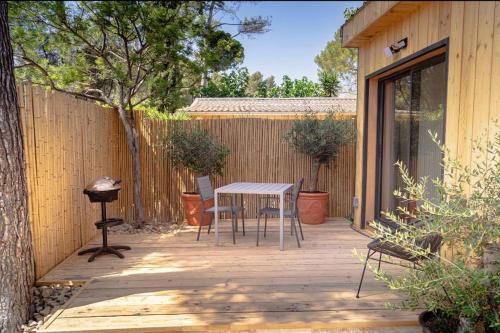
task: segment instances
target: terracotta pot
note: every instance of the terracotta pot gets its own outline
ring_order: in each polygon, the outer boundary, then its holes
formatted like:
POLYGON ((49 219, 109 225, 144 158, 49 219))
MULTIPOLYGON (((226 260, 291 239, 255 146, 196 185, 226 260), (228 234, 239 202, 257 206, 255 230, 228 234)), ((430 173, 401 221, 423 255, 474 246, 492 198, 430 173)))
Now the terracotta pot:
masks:
MULTIPOLYGON (((195 226, 199 226, 200 220, 200 210, 202 202, 199 194, 193 193, 183 193, 181 196, 185 213, 186 219, 189 225, 195 226)), ((203 225, 209 225, 213 216, 213 214, 208 213, 204 214, 203 225)), ((213 199, 212 199, 205 202, 206 208, 213 207, 214 203, 213 199)))
POLYGON ((320 224, 325 223, 325 220, 327 213, 329 198, 329 192, 300 192, 297 205, 299 213, 299 217, 301 222, 307 224, 320 224))

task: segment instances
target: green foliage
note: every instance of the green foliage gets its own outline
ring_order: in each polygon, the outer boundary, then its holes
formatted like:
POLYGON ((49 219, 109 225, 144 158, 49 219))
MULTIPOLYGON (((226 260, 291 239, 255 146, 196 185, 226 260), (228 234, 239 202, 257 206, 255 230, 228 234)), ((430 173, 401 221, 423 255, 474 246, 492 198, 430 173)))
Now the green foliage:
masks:
POLYGON ((310 187, 311 192, 317 191, 318 173, 321 164, 326 164, 334 157, 338 154, 339 150, 342 146, 352 142, 354 138, 354 126, 350 120, 339 120, 335 118, 334 112, 330 112, 324 119, 321 119, 311 112, 302 119, 294 121, 290 129, 286 134, 284 138, 297 152, 310 156, 312 158, 313 164, 310 187))
POLYGON ((284 74, 281 85, 273 88, 269 92, 267 97, 277 97, 281 98, 296 97, 317 97, 323 95, 322 90, 320 85, 316 83, 304 76, 300 79, 293 80, 288 76, 284 74))
POLYGON ((285 75, 280 86, 276 85, 273 76, 264 79, 262 73, 258 72, 249 75, 247 68, 243 67, 226 73, 215 73, 209 78, 207 86, 194 92, 195 95, 203 97, 259 97, 263 98, 267 97, 276 98, 309 97, 319 97, 323 96, 332 97, 337 95, 339 90, 339 82, 335 74, 322 73, 320 77, 320 84, 314 82, 306 77, 292 80, 289 76, 285 75))
POLYGON ((386 241, 399 245, 416 257, 429 257, 430 259, 421 261, 419 269, 410 269, 401 276, 393 277, 383 272, 378 272, 378 276, 392 288, 406 292, 407 298, 401 307, 414 309, 421 305, 443 318, 450 318, 457 323, 461 319, 471 324, 471 330, 485 330, 500 331, 500 319, 498 311, 500 304, 500 276, 498 264, 491 264, 499 259, 500 219, 500 132, 496 132, 494 140, 486 143, 476 140, 473 149, 473 157, 469 166, 465 166, 459 159, 452 157, 449 151, 439 141, 435 134, 433 139, 443 152, 444 180, 423 178, 416 180, 411 177, 406 166, 397 162, 405 188, 396 190, 394 195, 406 203, 414 203, 415 209, 411 211, 405 207, 399 207, 393 212, 384 212, 385 217, 400 228, 395 233, 379 222, 371 223, 378 236, 386 241), (444 245, 455 250, 452 260, 439 256, 431 256, 429 250, 418 246, 418 240, 432 233, 439 233, 443 238, 444 245), (438 192, 438 197, 429 195, 438 192), (418 221, 417 225, 408 221, 418 221))
POLYGON ((166 151, 169 158, 175 166, 184 166, 198 175, 222 175, 226 158, 229 154, 229 150, 224 146, 213 139, 206 131, 198 129, 189 131, 180 126, 174 126, 167 136, 164 140, 163 147, 166 151))
POLYGON ((262 88, 264 88, 263 84, 264 80, 263 76, 261 72, 257 71, 249 76, 245 92, 247 96, 251 96, 254 97, 258 96, 261 92, 262 88))
POLYGON ((196 58, 198 61, 199 74, 201 75, 201 85, 195 87, 195 93, 198 88, 205 88, 207 83, 208 75, 226 71, 242 63, 244 56, 244 49, 240 42, 234 38, 239 35, 251 36, 264 33, 268 31, 271 24, 270 18, 260 16, 244 17, 240 19, 236 13, 241 3, 226 1, 204 1, 202 10, 203 24, 200 33, 201 38, 198 43, 196 58), (230 30, 237 29, 234 34, 222 30, 224 27, 230 27, 230 30))
POLYGON ((340 83, 335 73, 324 72, 320 72, 319 77, 320 83, 323 93, 324 96, 331 97, 335 97, 338 95, 340 88, 340 83))
POLYGON ((204 45, 201 49, 200 55, 208 69, 215 72, 223 71, 243 62, 244 56, 244 49, 240 42, 235 39, 228 33, 220 30, 210 31, 206 33, 205 40, 203 41, 204 45))
POLYGON ((50 86, 54 89, 79 94, 115 106, 122 106, 130 109, 146 101, 162 110, 174 111, 183 101, 182 92, 184 73, 196 70, 196 65, 192 60, 192 45, 203 22, 200 13, 203 3, 189 2, 120 2, 116 1, 70 2, 49 1, 45 2, 13 2, 10 18, 16 61, 20 66, 17 72, 18 77, 50 86))
POLYGON ((350 19, 352 16, 356 14, 361 7, 360 8, 352 7, 347 7, 349 8, 345 8, 343 14, 346 21, 350 19))
POLYGON ((351 121, 339 120, 335 118, 334 112, 330 112, 323 120, 312 113, 308 113, 303 119, 295 120, 290 129, 284 137, 294 148, 298 152, 309 156, 314 159, 318 160, 322 163, 327 163, 332 157, 336 156, 341 146, 352 142, 354 135, 354 128, 351 121))
POLYGON ((357 49, 343 48, 341 41, 340 30, 336 30, 333 40, 329 41, 324 49, 315 57, 315 61, 319 68, 319 72, 329 73, 333 75, 337 75, 347 90, 352 91, 356 90, 357 65, 357 49))
POLYGON ((140 110, 141 111, 150 119, 167 121, 172 120, 189 120, 190 116, 188 112, 181 110, 177 111, 173 113, 162 112, 155 108, 145 108, 140 110))
POLYGON ((249 76, 248 70, 245 68, 241 68, 230 72, 229 73, 215 74, 209 79, 207 86, 200 89, 199 94, 202 97, 246 97, 246 92, 249 76))

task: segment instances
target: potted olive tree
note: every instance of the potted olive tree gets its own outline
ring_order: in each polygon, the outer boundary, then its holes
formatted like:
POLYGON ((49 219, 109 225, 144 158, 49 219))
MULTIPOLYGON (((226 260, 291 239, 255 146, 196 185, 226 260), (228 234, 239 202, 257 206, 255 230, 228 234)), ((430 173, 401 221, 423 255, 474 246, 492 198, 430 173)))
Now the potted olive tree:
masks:
POLYGON ((318 191, 318 182, 320 167, 330 162, 338 153, 342 146, 352 142, 354 138, 354 127, 351 120, 341 120, 336 118, 334 112, 329 112, 325 118, 321 119, 313 113, 308 113, 301 119, 294 121, 289 131, 285 136, 285 140, 298 152, 309 156, 312 162, 310 175, 307 190, 300 193, 298 202, 299 217, 302 223, 311 224, 320 224, 325 222, 326 213, 327 213, 329 193, 327 192, 318 191))
MULTIPOLYGON (((195 176, 207 176, 222 175, 224 167, 225 160, 229 153, 229 150, 210 136, 206 131, 199 129, 195 129, 190 131, 180 126, 174 126, 166 137, 163 145, 168 157, 175 166, 182 166, 193 172, 195 176)), ((187 221, 191 225, 199 225, 200 222, 208 226, 212 217, 208 214, 204 217, 204 221, 199 221, 200 208, 202 203, 200 195, 195 190, 195 184, 192 184, 191 190, 181 195, 187 221)))
POLYGON ((384 212, 385 216, 398 227, 396 232, 387 228, 384 224, 375 222, 371 223, 379 237, 400 247, 415 257, 428 258, 420 261, 418 267, 411 267, 401 275, 393 276, 381 270, 370 267, 389 287, 403 292, 406 296, 400 307, 404 309, 425 309, 418 320, 426 333, 500 332, 500 273, 499 268, 500 214, 500 133, 497 132, 494 142, 488 142, 485 146, 476 141, 471 165, 465 167, 457 158, 452 158, 446 148, 440 144, 436 136, 432 137, 443 151, 443 164, 445 180, 424 178, 416 180, 412 178, 406 167, 401 163, 397 163, 401 172, 404 185, 402 189, 396 190, 394 194, 404 202, 415 202, 411 210, 399 206, 395 212, 384 212), (444 248, 453 249, 452 253, 431 255, 428 249, 420 247, 419 240, 432 233, 437 233, 442 236, 444 248), (407 222, 408 217, 418 221, 417 227, 407 222), (432 196, 428 193, 439 193, 432 196))

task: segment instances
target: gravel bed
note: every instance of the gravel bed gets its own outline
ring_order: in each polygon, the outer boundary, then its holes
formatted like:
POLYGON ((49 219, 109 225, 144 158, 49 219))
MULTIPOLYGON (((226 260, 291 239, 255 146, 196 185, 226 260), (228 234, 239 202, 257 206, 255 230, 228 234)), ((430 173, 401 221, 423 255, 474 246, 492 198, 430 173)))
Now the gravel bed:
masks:
POLYGON ((171 233, 175 233, 182 229, 182 225, 180 225, 173 223, 163 223, 147 224, 149 223, 144 224, 142 228, 138 229, 131 225, 132 224, 124 223, 117 226, 112 227, 108 229, 110 234, 154 234, 171 233))
POLYGON ((66 302, 79 290, 80 286, 65 286, 57 284, 47 286, 32 287, 33 294, 32 313, 33 313, 27 324, 23 325, 21 332, 26 333, 36 332, 44 323, 47 319, 49 315, 53 313, 58 309, 66 302))

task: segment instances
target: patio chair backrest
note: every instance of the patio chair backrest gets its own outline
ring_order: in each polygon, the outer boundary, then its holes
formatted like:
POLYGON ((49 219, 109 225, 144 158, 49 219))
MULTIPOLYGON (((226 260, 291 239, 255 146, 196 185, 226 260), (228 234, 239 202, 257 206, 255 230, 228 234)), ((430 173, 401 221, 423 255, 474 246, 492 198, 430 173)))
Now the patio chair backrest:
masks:
POLYGON ((435 232, 433 232, 428 234, 422 238, 418 241, 418 244, 421 248, 426 249, 428 248, 432 254, 436 254, 440 249, 442 244, 442 236, 435 232))
POLYGON ((209 176, 202 176, 204 177, 199 177, 196 179, 198 191, 199 195, 200 194, 202 201, 206 201, 211 199, 214 198, 214 192, 209 176))
POLYGON ((293 207, 292 208, 295 213, 297 209, 297 203, 300 192, 303 184, 304 180, 303 178, 300 178, 294 185, 292 192, 292 194, 291 199, 293 207))

